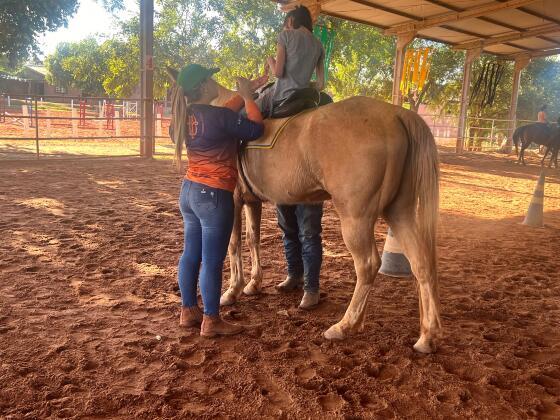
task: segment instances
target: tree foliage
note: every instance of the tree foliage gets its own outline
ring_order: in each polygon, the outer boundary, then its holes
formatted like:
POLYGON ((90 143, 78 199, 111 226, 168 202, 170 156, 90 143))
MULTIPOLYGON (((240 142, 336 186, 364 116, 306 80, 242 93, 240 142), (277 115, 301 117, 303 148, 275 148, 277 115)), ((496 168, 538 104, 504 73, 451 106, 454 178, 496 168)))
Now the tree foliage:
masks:
MULTIPOLYGON (((278 11, 274 2, 245 0, 156 0, 156 13, 154 25, 154 90, 156 97, 163 98, 169 85, 165 69, 167 65, 179 68, 191 62, 222 68, 216 77, 224 85, 231 87, 236 75, 254 76, 263 69, 264 59, 275 52, 277 34, 281 28, 284 15, 278 11)), ((139 20, 137 16, 121 23, 121 29, 118 35, 100 44, 90 39, 82 45, 62 44, 47 61, 53 79, 60 84, 81 87, 88 92, 103 92, 115 96, 129 96, 137 89, 139 81, 139 20)), ((385 36, 376 28, 338 19, 321 17, 321 22, 331 26, 335 32, 327 89, 337 100, 356 95, 366 95, 390 101, 392 85, 395 38, 385 36)), ((432 62, 425 89, 412 105, 416 107, 423 103, 431 106, 433 111, 458 114, 463 74, 464 53, 431 41, 415 40, 412 47, 430 47, 432 51, 432 62)), ((560 112, 560 62, 549 59, 539 59, 533 61, 523 73, 520 94, 518 115, 522 118, 533 119, 538 108, 544 103, 548 103, 551 116, 560 112)), ((494 104, 483 111, 487 117, 506 118, 508 114, 512 83, 513 64, 508 62, 502 79, 498 87, 494 104)), ((477 77, 486 62, 496 60, 494 56, 484 55, 473 64, 473 81, 477 77)), ((100 0, 110 9, 122 6, 122 0, 100 0)), ((472 106, 471 113, 479 112, 472 106)))
POLYGON ((75 43, 63 43, 59 45, 54 53, 46 59, 46 65, 48 72, 47 77, 47 81, 52 84, 60 86, 68 87, 72 86, 82 90, 84 94, 97 96, 105 94, 103 83, 108 72, 107 57, 104 50, 98 44, 96 40, 91 38, 75 43))
POLYGON ((335 19, 330 19, 335 35, 327 89, 337 100, 351 96, 360 95, 371 96, 386 100, 391 98, 393 66, 393 59, 395 43, 393 38, 384 36, 380 31, 374 28, 352 22, 335 19))
POLYGON ((42 33, 54 30, 66 24, 69 18, 76 12, 78 5, 78 0, 3 0, 0 4, 0 55, 6 56, 11 63, 15 63, 27 58, 32 53, 37 51, 36 42, 37 36, 42 33))
MULTIPOLYGON (((13 68, 33 55, 39 52, 37 41, 38 36, 46 32, 55 30, 67 24, 69 18, 75 14, 79 5, 79 0, 1 0, 0 5, 0 65, 13 68)), ((115 11, 123 7, 123 0, 99 0, 108 10, 115 11)))

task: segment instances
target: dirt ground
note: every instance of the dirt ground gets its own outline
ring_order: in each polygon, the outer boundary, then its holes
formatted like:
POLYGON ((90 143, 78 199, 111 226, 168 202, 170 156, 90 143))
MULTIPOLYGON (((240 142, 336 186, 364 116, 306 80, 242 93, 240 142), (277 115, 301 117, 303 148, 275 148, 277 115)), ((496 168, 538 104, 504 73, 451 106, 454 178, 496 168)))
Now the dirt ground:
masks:
MULTIPOLYGON (((300 294, 278 295, 273 286, 285 276, 280 234, 271 205, 265 206, 262 253, 265 275, 263 295, 243 298, 234 307, 224 310, 225 317, 252 327, 244 336, 205 340, 194 331, 179 329, 176 265, 182 246, 182 223, 177 205, 180 177, 173 172, 169 160, 146 161, 131 159, 32 162, 0 160, 0 418, 60 417, 111 418, 362 418, 560 418, 560 171, 552 171, 545 188, 545 229, 535 229, 521 225, 540 169, 534 164, 521 168, 505 156, 469 154, 464 156, 442 155, 441 212, 439 239, 439 261, 444 337, 436 354, 422 356, 411 349, 418 335, 418 312, 416 288, 412 279, 395 279, 379 275, 369 303, 366 331, 338 344, 322 339, 322 332, 341 318, 351 296, 354 281, 353 264, 341 238, 337 217, 329 202, 324 219, 325 260, 322 275, 322 302, 315 312, 297 311, 300 294)), ((380 222, 375 236, 381 249, 387 225, 380 222)))

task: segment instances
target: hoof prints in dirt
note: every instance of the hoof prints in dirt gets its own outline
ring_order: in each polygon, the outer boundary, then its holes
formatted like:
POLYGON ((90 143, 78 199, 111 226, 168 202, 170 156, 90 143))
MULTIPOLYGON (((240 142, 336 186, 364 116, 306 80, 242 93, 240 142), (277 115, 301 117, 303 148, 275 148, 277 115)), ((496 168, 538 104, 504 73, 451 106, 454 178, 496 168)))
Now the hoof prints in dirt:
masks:
MULTIPOLYGON (((0 229, 5 238, 0 245, 0 269, 5 275, 0 283, 0 417, 29 418, 64 417, 190 418, 194 417, 281 418, 560 418, 560 338, 556 327, 560 322, 560 290, 556 274, 560 271, 558 231, 560 220, 560 190, 557 177, 549 176, 545 206, 546 228, 533 232, 520 224, 536 179, 530 168, 507 168, 503 160, 477 156, 476 160, 468 157, 442 157, 441 226, 439 240, 442 306, 445 336, 437 353, 425 356, 411 350, 418 333, 418 304, 414 281, 378 278, 371 292, 364 332, 338 344, 324 341, 321 333, 343 316, 354 287, 354 264, 342 240, 338 218, 331 203, 325 204, 323 237, 326 253, 321 275, 321 305, 309 314, 296 310, 301 291, 286 295, 267 293, 284 278, 285 261, 273 206, 263 206, 262 254, 265 274, 261 296, 240 298, 229 317, 233 321, 257 327, 240 336, 203 341, 196 330, 187 331, 177 326, 176 264, 182 248, 182 222, 176 201, 181 181, 170 168, 170 162, 156 161, 81 162, 77 164, 32 163, 30 168, 2 166, 0 181, 0 229)), ((387 227, 381 220, 375 233, 378 249, 382 248, 387 227)), ((244 267, 251 266, 244 252, 244 267)))

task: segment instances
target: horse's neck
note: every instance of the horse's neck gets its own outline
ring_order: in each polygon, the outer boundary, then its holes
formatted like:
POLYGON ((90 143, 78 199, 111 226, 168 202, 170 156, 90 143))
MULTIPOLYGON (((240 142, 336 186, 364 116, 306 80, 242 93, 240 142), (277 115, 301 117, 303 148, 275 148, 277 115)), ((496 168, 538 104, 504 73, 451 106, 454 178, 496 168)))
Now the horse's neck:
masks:
POLYGON ((218 97, 212 101, 212 105, 221 106, 222 106, 226 103, 232 98, 239 94, 236 92, 228 89, 220 85, 218 85, 218 97))

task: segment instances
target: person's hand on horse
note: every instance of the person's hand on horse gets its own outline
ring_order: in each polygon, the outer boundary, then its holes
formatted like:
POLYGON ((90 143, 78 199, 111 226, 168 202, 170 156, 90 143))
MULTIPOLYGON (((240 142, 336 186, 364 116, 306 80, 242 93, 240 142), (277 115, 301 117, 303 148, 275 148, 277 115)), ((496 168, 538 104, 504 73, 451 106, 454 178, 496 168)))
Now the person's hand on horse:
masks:
POLYGON ((253 85, 253 81, 243 77, 238 77, 236 78, 236 82, 237 92, 245 99, 252 99, 253 97, 254 90, 253 85))

